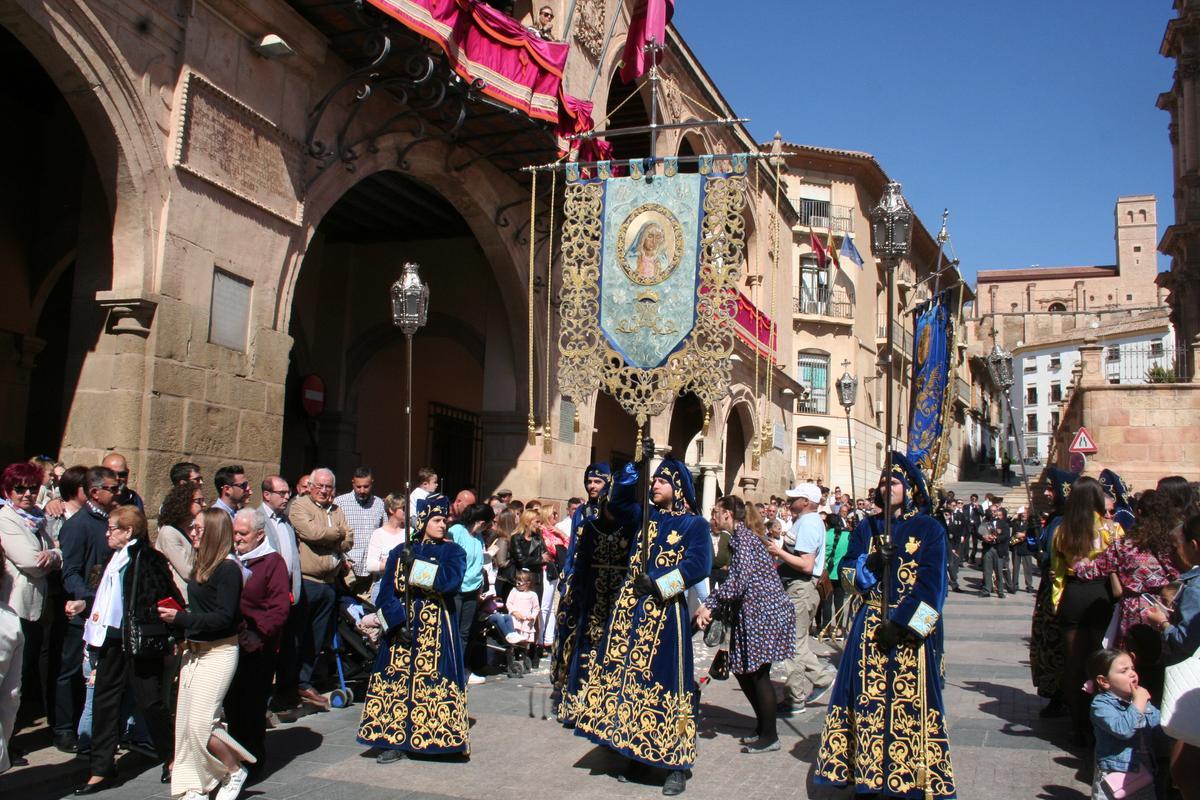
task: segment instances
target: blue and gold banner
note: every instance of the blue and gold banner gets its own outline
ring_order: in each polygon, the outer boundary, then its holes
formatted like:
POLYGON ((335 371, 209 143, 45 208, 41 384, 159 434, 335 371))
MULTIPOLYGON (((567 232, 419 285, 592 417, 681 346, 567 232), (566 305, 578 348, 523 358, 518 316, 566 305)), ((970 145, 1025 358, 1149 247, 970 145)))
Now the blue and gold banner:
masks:
POLYGON ((610 394, 642 426, 650 417, 663 413, 680 393, 691 392, 708 409, 729 392, 740 271, 744 256, 746 175, 711 171, 683 175, 667 167, 666 174, 653 175, 651 163, 641 177, 606 177, 568 181, 564 196, 558 381, 561 394, 581 406, 599 389, 610 394))
POLYGON ((702 176, 688 173, 669 180, 644 181, 633 178, 611 178, 605 181, 600 291, 600 327, 610 345, 621 354, 627 365, 642 369, 658 368, 691 332, 695 324, 698 295, 698 231, 704 192, 702 176))
POLYGON ((948 414, 951 408, 951 392, 953 388, 953 318, 949 307, 950 291, 941 293, 917 307, 914 312, 912 374, 913 397, 908 434, 908 458, 920 467, 931 483, 937 480, 945 461, 943 457, 945 432, 948 414))

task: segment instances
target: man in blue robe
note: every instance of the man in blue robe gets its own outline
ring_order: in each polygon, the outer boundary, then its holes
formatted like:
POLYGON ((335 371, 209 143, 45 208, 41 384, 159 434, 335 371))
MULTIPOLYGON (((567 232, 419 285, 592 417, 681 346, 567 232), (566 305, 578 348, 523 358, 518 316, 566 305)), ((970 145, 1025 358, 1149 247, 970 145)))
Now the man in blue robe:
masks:
POLYGON ((644 532, 641 505, 636 497, 637 469, 628 464, 616 482, 609 507, 613 517, 625 531, 639 531, 629 554, 629 574, 619 591, 607 630, 596 649, 597 659, 573 704, 577 733, 632 760, 630 772, 640 764, 668 770, 662 793, 669 796, 682 793, 696 756, 696 723, 698 692, 693 673, 690 617, 686 603, 686 589, 704 579, 711 572, 712 550, 708 523, 693 512, 697 507, 691 474, 681 461, 666 458, 654 475, 650 488, 652 505, 644 532), (642 536, 648 540, 648 557, 643 553, 642 536))
POLYGON ((584 481, 587 501, 576 508, 572 517, 571 538, 563 574, 557 622, 558 637, 552 670, 559 721, 569 727, 574 725, 574 706, 597 658, 597 648, 605 632, 619 593, 627 576, 631 544, 636 534, 618 525, 606 508, 613 476, 607 463, 595 463, 586 468, 584 481))
MULTIPOLYGON (((844 584, 865 599, 855 618, 838 671, 822 733, 815 773, 816 783, 855 787, 855 792, 905 798, 954 798, 955 793, 942 695, 942 610, 946 592, 946 538, 940 525, 929 515, 930 499, 921 471, 902 454, 892 453, 892 472, 881 477, 878 493, 890 492, 894 519, 890 533, 894 554, 888 564, 879 548, 885 527, 882 515, 872 516, 857 526, 839 570, 844 584), (889 570, 890 585, 886 619, 880 616, 884 570, 889 570)), ((884 507, 882 495, 875 502, 884 507)))
POLYGON ((391 550, 381 578, 376 615, 384 637, 367 689, 358 736, 359 743, 380 749, 378 763, 394 763, 406 752, 430 755, 470 752, 465 673, 454 602, 462 583, 466 564, 466 553, 446 535, 450 505, 447 497, 437 493, 418 500, 414 541, 391 550))

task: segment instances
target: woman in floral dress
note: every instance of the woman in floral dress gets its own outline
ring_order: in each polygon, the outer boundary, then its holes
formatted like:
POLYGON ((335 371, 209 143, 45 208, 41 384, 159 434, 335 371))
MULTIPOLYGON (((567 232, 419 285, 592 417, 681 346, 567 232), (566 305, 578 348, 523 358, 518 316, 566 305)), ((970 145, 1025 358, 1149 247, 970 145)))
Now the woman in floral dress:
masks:
POLYGON ((795 632, 795 613, 793 605, 786 594, 773 561, 762 538, 747 526, 747 505, 737 496, 727 496, 717 501, 712 513, 712 523, 715 528, 731 532, 730 545, 732 556, 728 576, 708 597, 697 613, 696 620, 700 627, 707 628, 717 609, 733 622, 730 632, 730 668, 754 710, 757 723, 754 736, 741 739, 743 753, 761 753, 779 750, 776 721, 776 695, 770 680, 770 670, 773 662, 786 660, 794 654, 795 632))

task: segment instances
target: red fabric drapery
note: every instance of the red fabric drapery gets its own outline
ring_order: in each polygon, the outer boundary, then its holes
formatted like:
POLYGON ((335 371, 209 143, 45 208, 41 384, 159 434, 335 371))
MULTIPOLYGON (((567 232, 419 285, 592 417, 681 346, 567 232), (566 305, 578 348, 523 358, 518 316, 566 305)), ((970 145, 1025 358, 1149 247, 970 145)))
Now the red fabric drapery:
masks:
POLYGON ((562 90, 563 71, 570 45, 542 40, 524 28, 518 21, 477 0, 367 0, 370 4, 441 47, 456 73, 466 80, 482 79, 484 93, 505 104, 520 110, 532 118, 555 123, 560 134, 590 129, 593 125, 590 115, 591 105, 565 95, 562 90), (586 120, 579 118, 586 105, 586 120))

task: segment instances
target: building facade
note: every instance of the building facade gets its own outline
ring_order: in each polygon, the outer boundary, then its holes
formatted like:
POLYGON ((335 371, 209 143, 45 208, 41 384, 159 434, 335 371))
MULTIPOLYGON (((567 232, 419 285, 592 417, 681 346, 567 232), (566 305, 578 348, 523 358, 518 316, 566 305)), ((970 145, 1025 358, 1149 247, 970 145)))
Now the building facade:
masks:
MULTIPOLYGON (((634 446, 633 425, 605 395, 575 410, 541 387, 556 384, 552 295, 557 291, 549 187, 543 181, 531 231, 528 164, 554 162, 564 142, 541 114, 497 100, 485 81, 463 79, 435 46, 372 5, 275 0, 100 4, 72 0, 17 0, 0 8, 0 58, 10 76, 3 100, 24 122, 6 128, 10 151, 0 203, 0 272, 8 281, 0 343, 5 365, 0 401, 7 416, 0 447, 7 461, 47 452, 69 463, 95 463, 111 449, 128 455, 135 484, 155 508, 172 462, 195 460, 210 474, 220 464, 241 463, 253 480, 279 469, 290 478, 323 463, 344 476, 359 463, 373 466, 384 490, 403 485, 404 345, 390 318, 388 290, 405 261, 418 261, 431 288, 429 323, 414 338, 413 466, 432 464, 450 491, 465 485, 558 499, 579 493, 582 469, 590 460, 627 458, 634 446), (531 408, 539 429, 536 444, 526 440, 531 408)), ((731 396, 705 416, 688 397, 652 424, 655 441, 687 454, 711 493, 737 486, 752 497, 781 492, 792 480, 792 401, 798 388, 778 353, 791 351, 791 330, 764 333, 788 308, 759 295, 752 330, 741 329, 731 396), (772 397, 765 391, 765 370, 773 368, 772 397)), ((576 4, 562 86, 591 102, 600 128, 648 122, 649 90, 625 86, 617 75, 630 8, 617 0, 585 0, 576 4), (603 42, 614 15, 616 36, 603 42)), ((677 33, 670 30, 658 119, 678 123, 734 114, 677 33)), ((747 212, 746 299, 764 282, 776 253, 789 265, 792 237, 772 234, 796 222, 789 205, 778 219, 766 170, 754 181, 747 212)), ((695 126, 660 134, 657 155, 757 151, 745 128, 695 126)), ((613 140, 615 159, 648 155, 649 136, 613 140)), ((550 0, 561 22, 569 3, 550 0)))
MULTIPOLYGON (((785 143, 787 196, 799 219, 792 229, 793 253, 787 299, 790 304, 794 377, 805 390, 795 401, 795 472, 798 478, 849 491, 854 485, 861 497, 877 478, 884 463, 886 374, 879 362, 886 349, 888 318, 884 266, 872 255, 870 215, 890 178, 871 154, 785 143), (857 401, 849 410, 840 406, 835 384, 845 372, 858 379, 857 401), (840 250, 848 238, 863 260, 861 267, 847 256, 839 256, 837 265, 814 250, 813 239, 824 249, 840 250)), ((934 276, 939 259, 938 243, 918 218, 915 222, 910 258, 898 264, 894 306, 889 317, 894 321, 894 446, 904 451, 910 403, 913 309, 940 288, 959 287, 954 302, 970 301, 971 294, 943 254, 941 275, 934 276)), ((956 348, 955 416, 948 432, 950 456, 944 480, 958 479, 964 446, 970 386, 964 348, 956 348)))
POLYGON ((1183 355, 1183 373, 1195 376, 1197 367, 1192 355, 1200 333, 1200 105, 1196 95, 1200 89, 1200 3, 1195 0, 1175 0, 1174 6, 1177 16, 1168 22, 1159 53, 1175 61, 1176 67, 1171 88, 1158 97, 1157 106, 1170 114, 1168 130, 1172 153, 1174 185, 1174 215, 1159 244, 1159 250, 1171 259, 1170 271, 1159 276, 1158 284, 1168 292, 1177 348, 1183 355))

